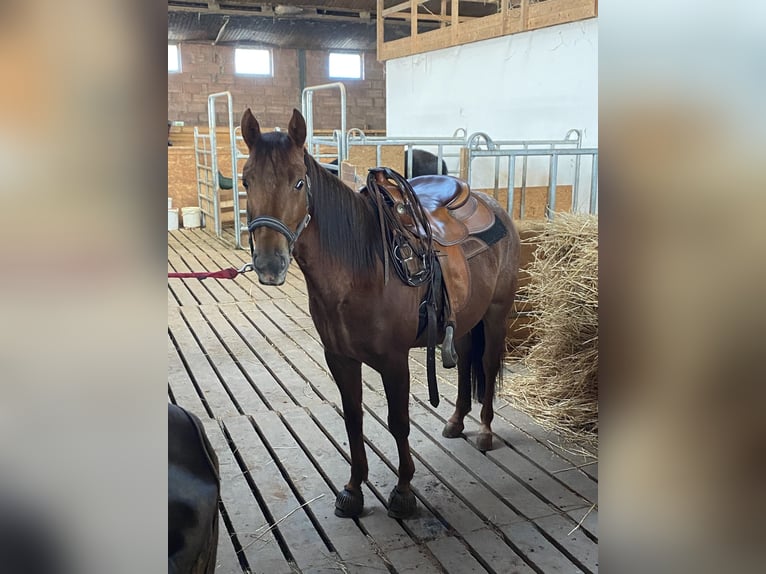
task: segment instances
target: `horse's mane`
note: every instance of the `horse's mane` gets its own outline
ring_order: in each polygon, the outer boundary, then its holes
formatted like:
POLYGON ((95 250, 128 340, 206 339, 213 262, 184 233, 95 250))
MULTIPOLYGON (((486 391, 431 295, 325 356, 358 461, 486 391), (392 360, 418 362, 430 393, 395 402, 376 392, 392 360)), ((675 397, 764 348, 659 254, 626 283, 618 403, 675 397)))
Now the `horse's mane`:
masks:
POLYGON ((377 217, 371 204, 362 196, 355 192, 323 167, 305 151, 304 158, 311 184, 313 217, 311 223, 317 225, 321 251, 326 256, 350 268, 354 273, 363 272, 371 272, 375 267, 376 261, 382 259, 382 248, 377 217))

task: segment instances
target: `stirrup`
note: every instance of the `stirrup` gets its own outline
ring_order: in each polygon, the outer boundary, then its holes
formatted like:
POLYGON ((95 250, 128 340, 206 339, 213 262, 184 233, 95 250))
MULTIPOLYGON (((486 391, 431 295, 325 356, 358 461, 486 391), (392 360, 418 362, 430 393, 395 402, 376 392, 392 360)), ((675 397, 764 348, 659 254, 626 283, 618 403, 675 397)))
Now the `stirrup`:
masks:
POLYGON ((442 355, 443 367, 448 369, 456 366, 458 358, 454 344, 454 325, 450 323, 447 326, 445 330, 445 336, 442 345, 442 355))

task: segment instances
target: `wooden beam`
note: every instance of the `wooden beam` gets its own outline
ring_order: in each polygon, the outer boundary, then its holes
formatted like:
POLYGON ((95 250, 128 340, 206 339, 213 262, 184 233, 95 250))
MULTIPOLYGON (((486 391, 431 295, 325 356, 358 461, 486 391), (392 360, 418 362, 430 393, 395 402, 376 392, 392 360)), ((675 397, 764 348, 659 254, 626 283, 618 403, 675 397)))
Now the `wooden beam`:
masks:
POLYGON ((440 16, 445 19, 441 21, 440 27, 442 28, 446 27, 447 17, 448 19, 446 12, 447 0, 441 0, 440 12, 440 16))
MULTIPOLYGON (((436 14, 425 14, 418 11, 417 15, 418 21, 433 22, 451 22, 451 16, 443 16, 436 14)), ((406 20, 411 20, 413 15, 408 12, 406 13, 399 13, 385 19, 390 22, 397 19, 406 20)), ((468 16, 460 16, 458 20, 462 21, 474 20, 482 17, 468 16)))
POLYGON ((453 43, 457 42, 457 28, 459 20, 459 0, 451 0, 451 37, 453 43))
POLYGON ((382 13, 384 17, 394 13, 400 12, 408 8, 413 9, 412 6, 414 4, 418 6, 425 3, 430 0, 417 0, 413 3, 412 0, 408 0, 406 1, 383 10, 382 13))
POLYGON ((521 0, 521 7, 520 5, 521 11, 521 24, 522 30, 527 30, 528 26, 528 12, 529 4, 528 0, 521 0))
MULTIPOLYGON (((245 16, 255 18, 275 18, 273 11, 267 6, 248 8, 221 8, 217 10, 209 10, 206 5, 178 4, 168 4, 168 12, 184 12, 197 14, 226 15, 245 16)), ((343 11, 345 15, 338 14, 304 13, 290 16, 289 20, 317 21, 332 22, 345 22, 354 23, 360 25, 364 24, 364 20, 360 18, 360 13, 355 11, 343 11)), ((405 26, 407 21, 404 19, 392 19, 391 24, 398 26, 405 26)), ((279 18, 288 19, 287 17, 277 17, 279 18)), ((333 10, 337 12, 342 10, 333 10)))
MULTIPOLYGON (((381 61, 445 48, 540 28, 597 17, 598 0, 547 0, 543 2, 530 3, 530 0, 521 0, 520 7, 513 7, 508 0, 503 0, 499 11, 493 14, 465 21, 459 14, 459 0, 451 0, 452 11, 449 17, 451 24, 449 28, 441 27, 418 34, 416 30, 410 37, 388 42, 382 41, 377 55, 381 61)), ((418 14, 415 8, 416 13, 411 23, 411 32, 417 19, 423 20, 426 15, 418 14)), ((417 0, 410 0, 410 9, 418 4, 417 0)), ((446 11, 446 0, 442 0, 442 12, 446 11)))
POLYGON ((383 61, 384 28, 384 20, 382 12, 384 0, 377 0, 376 15, 377 61, 383 61))

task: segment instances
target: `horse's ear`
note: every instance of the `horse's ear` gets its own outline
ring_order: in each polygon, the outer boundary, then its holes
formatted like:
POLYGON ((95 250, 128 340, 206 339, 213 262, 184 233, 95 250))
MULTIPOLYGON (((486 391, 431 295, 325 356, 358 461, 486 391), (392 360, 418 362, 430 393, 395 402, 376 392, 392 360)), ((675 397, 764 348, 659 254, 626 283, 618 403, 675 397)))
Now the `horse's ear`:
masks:
POLYGON ((259 138, 261 134, 259 124, 249 108, 247 108, 242 117, 241 122, 241 129, 243 138, 250 151, 252 149, 259 138))
POLYGON ((293 109, 293 114, 288 127, 288 134, 290 138, 298 147, 302 148, 306 140, 307 130, 306 124, 304 119, 300 112, 297 109, 293 109))

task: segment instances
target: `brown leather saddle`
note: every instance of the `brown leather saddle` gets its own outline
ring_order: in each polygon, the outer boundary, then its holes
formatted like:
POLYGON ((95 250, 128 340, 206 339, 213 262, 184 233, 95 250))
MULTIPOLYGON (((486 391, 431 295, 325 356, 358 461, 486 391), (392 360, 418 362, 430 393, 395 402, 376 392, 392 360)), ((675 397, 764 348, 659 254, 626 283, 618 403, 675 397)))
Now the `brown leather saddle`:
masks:
POLYGON ((367 185, 361 192, 369 197, 375 206, 380 227, 384 258, 384 278, 388 280, 389 262, 403 282, 413 287, 429 285, 420 306, 419 333, 426 332, 426 360, 429 400, 434 407, 439 405, 435 368, 435 351, 438 328, 443 328, 442 359, 445 368, 455 367, 458 359, 454 343, 456 316, 467 304, 471 291, 471 277, 468 265, 466 247, 474 255, 490 245, 483 240, 491 236, 497 219, 487 204, 472 193, 465 182, 450 176, 421 176, 407 180, 389 168, 372 168, 367 179, 367 185), (468 247, 470 239, 475 244, 468 247))
MULTIPOLYGON (((430 226, 452 311, 456 314, 464 308, 470 296, 470 276, 467 259, 482 251, 474 243, 480 241, 472 237, 491 228, 495 222, 495 216, 485 202, 471 192, 469 186, 463 181, 452 176, 438 175, 428 175, 413 178, 408 180, 425 211, 430 226)), ((395 202, 402 202, 402 196, 398 188, 390 183, 382 172, 377 172, 376 177, 377 182, 385 187, 395 202)), ((405 210, 397 211, 402 222, 420 235, 424 233, 407 214, 405 210)))

